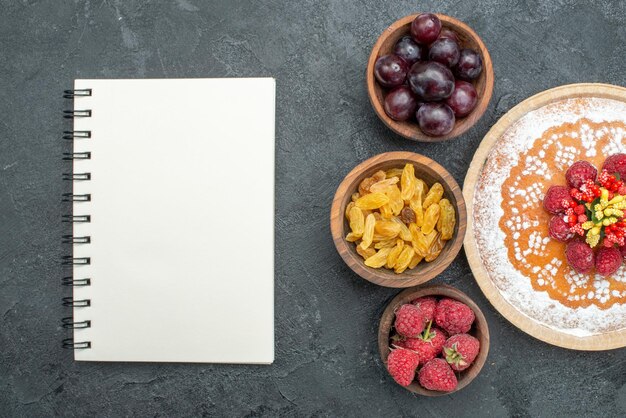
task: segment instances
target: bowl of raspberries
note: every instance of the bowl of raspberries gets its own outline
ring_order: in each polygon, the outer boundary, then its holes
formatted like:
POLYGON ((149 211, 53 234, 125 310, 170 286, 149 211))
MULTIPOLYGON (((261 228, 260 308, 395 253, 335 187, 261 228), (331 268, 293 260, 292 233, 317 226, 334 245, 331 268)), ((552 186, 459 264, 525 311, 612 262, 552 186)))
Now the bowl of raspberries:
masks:
POLYGON ((465 387, 478 375, 486 360, 489 349, 489 333, 486 319, 478 307, 469 297, 459 290, 447 285, 430 285, 406 289, 393 299, 383 313, 379 328, 378 342, 381 358, 393 380, 411 392, 426 396, 440 396, 455 392, 465 387))
POLYGON ((543 208, 552 215, 548 225, 550 238, 565 243, 565 258, 572 269, 581 274, 597 273, 602 276, 609 276, 615 273, 622 265, 626 250, 626 169, 626 154, 621 153, 608 156, 599 170, 588 161, 576 161, 565 172, 566 184, 556 184, 549 187, 543 199, 543 208))
POLYGON ((409 139, 426 142, 437 142, 457 137, 473 126, 485 112, 493 91, 494 77, 492 63, 487 49, 478 35, 466 24, 449 16, 431 13, 420 13, 397 20, 382 33, 372 49, 368 62, 366 77, 367 90, 372 105, 379 118, 394 132, 409 139))

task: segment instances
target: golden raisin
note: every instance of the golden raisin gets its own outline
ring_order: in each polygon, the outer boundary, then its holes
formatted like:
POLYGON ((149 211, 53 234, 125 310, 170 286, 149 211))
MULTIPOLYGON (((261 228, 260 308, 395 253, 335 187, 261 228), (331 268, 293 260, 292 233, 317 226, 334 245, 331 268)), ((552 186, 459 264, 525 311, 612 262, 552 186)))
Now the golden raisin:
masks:
POLYGON ((420 229, 414 225, 416 224, 410 224, 409 228, 413 236, 412 245, 416 252, 421 256, 426 256, 430 247, 432 243, 436 237, 438 232, 434 230, 429 234, 425 235, 420 229))
POLYGON ((349 242, 353 242, 357 241, 362 238, 362 235, 358 235, 353 233, 354 232, 351 232, 346 235, 346 240, 349 242))
POLYGON ((351 195, 351 200, 354 202, 356 202, 360 196, 361 195, 357 192, 351 195))
POLYGON ((390 237, 394 237, 398 235, 400 231, 400 225, 392 221, 381 220, 376 222, 375 227, 375 232, 382 236, 390 237))
POLYGON ((397 259, 401 252, 404 246, 404 241, 402 240, 397 240, 396 244, 392 249, 388 256, 385 266, 386 268, 391 269, 395 266, 397 259))
POLYGON ((376 220, 373 214, 371 214, 366 217, 364 228, 364 231, 361 244, 362 249, 367 249, 371 244, 373 240, 374 234, 374 229, 376 220))
POLYGON ((416 179, 414 173, 414 168, 413 164, 407 163, 404 168, 402 174, 400 183, 401 185, 401 198, 404 200, 410 200, 413 195, 415 191, 415 187, 416 179))
POLYGON ((423 201, 422 205, 424 210, 426 210, 433 204, 438 203, 443 195, 444 191, 443 186, 439 183, 435 183, 430 189, 423 201))
POLYGON ((364 225, 365 219, 361 210, 357 207, 352 207, 349 214, 349 221, 350 227, 352 231, 355 235, 362 235, 364 230, 364 225))
POLYGON ((404 246, 398 257, 396 262, 394 268, 395 273, 399 274, 405 271, 409 265, 414 256, 415 252, 412 246, 404 246))
POLYGON ((393 215, 393 211, 392 211, 389 203, 386 204, 380 207, 380 213, 383 219, 390 219, 393 215))
POLYGON ((418 182, 421 182, 423 187, 423 194, 422 198, 424 198, 429 191, 429 187, 424 180, 420 179, 418 179, 418 182))
POLYGON ((349 221, 349 215, 350 211, 355 205, 356 204, 352 201, 350 201, 346 207, 345 212, 345 216, 348 221, 349 221))
POLYGON ((452 238, 456 221, 455 212, 454 208, 448 199, 441 199, 439 204, 441 211, 437 226, 438 229, 441 233, 441 238, 444 240, 448 240, 452 238))
POLYGON ((386 174, 382 171, 378 171, 370 177, 363 179, 359 185, 358 190, 361 195, 365 195, 371 192, 370 188, 373 184, 377 183, 386 178, 386 174))
POLYGON ((409 202, 409 206, 413 212, 415 216, 415 222, 417 226, 421 227, 423 223, 423 210, 422 203, 423 193, 418 193, 418 189, 421 190, 423 189, 416 187, 416 192, 409 202))
POLYGON ((436 225, 440 215, 440 209, 439 205, 435 203, 429 206, 426 210, 424 214, 424 219, 423 224, 421 229, 423 234, 428 234, 433 231, 436 225))
POLYGON ((387 178, 396 177, 400 178, 402 174, 403 170, 402 168, 393 168, 386 171, 386 176, 387 178))
POLYGON ((375 254, 365 260, 365 265, 369 267, 375 268, 379 268, 385 265, 388 256, 392 248, 382 248, 375 254))
POLYGON ((393 177, 388 179, 382 180, 372 185, 369 190, 373 193, 377 192, 384 193, 392 186, 395 185, 399 181, 397 177, 393 177))
POLYGON ((415 252, 413 258, 410 263, 408 267, 410 269, 412 269, 416 267, 423 259, 424 258, 415 252))
POLYGON ((400 189, 395 185, 387 190, 386 194, 390 200, 389 204, 392 211, 394 215, 398 216, 404 207, 404 202, 401 196, 400 189))
POLYGON ((436 239, 433 242, 428 250, 428 251, 425 257, 425 261, 430 262, 434 260, 438 257, 442 250, 445 244, 445 241, 441 238, 441 234, 438 234, 436 239))
POLYGON ((427 187, 426 183, 422 180, 420 179, 416 179, 414 197, 418 196, 422 202, 427 192, 426 191, 427 187))
POLYGON ((411 241, 412 237, 411 233, 409 229, 406 225, 401 219, 397 217, 393 217, 391 220, 396 223, 400 225, 400 230, 399 234, 400 238, 406 241, 411 241))
POLYGON ((370 210, 379 208, 383 205, 389 203, 389 198, 387 195, 380 193, 370 193, 361 197, 355 202, 356 206, 361 209, 370 210))
POLYGON ((396 245, 397 240, 396 237, 385 240, 379 241, 374 244, 374 248, 377 249, 385 248, 390 247, 390 248, 396 245))
POLYGON ((376 250, 373 248, 362 249, 361 246, 357 245, 356 248, 357 253, 362 256, 365 260, 366 259, 376 254, 376 250))

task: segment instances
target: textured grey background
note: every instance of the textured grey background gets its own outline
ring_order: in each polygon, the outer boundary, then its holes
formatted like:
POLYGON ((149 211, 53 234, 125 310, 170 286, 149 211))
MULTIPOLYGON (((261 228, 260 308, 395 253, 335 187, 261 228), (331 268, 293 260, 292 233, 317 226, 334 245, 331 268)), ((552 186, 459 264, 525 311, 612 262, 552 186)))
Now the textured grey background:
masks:
MULTIPOLYGON (((360 161, 387 150, 413 150, 440 161, 461 184, 474 151, 490 126, 516 103, 537 92, 566 83, 596 81, 625 85, 626 6, 623 1, 425 1, 418 4, 412 1, 219 1, 181 0, 169 2, 93 1, 0 1, 0 335, 0 416, 173 416, 177 415, 236 416, 556 416, 624 416, 626 412, 626 349, 590 354, 555 348, 523 334, 494 311, 475 284, 463 253, 435 282, 449 283, 468 293, 483 308, 491 327, 492 343, 488 363, 473 384, 457 394, 436 399, 416 398, 392 382, 377 357, 376 330, 380 313, 397 290, 376 287, 356 277, 341 261, 331 242, 328 224, 329 206, 336 187, 345 174, 360 161), (59 199, 70 188, 59 177, 68 167, 60 158, 70 145, 59 136, 68 127, 59 115, 67 103, 60 97, 63 89, 70 88, 75 77, 239 77, 268 75, 277 78, 276 363, 272 366, 76 363, 59 343, 67 334, 58 324, 67 311, 59 303, 66 290, 59 285, 64 272, 58 260, 71 249, 60 244, 60 236, 69 230, 59 220, 70 208, 59 199), (447 13, 470 23, 490 49, 497 79, 490 108, 474 130, 452 142, 432 145, 410 143, 389 132, 372 112, 364 87, 364 70, 369 51, 381 31, 396 19, 420 9, 447 13)), ((255 344, 243 336, 240 344, 255 344)))

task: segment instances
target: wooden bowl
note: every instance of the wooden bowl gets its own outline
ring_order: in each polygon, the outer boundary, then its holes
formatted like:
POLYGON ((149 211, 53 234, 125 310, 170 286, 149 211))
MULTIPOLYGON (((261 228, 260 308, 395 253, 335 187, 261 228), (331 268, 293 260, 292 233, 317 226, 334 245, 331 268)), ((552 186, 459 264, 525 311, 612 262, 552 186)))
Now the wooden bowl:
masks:
POLYGON ((400 288, 418 285, 432 279, 444 270, 453 260, 460 250, 464 237, 467 223, 465 202, 460 188, 455 180, 444 168, 434 161, 422 155, 409 152, 388 152, 373 157, 356 166, 345 178, 338 187, 332 204, 330 222, 332 236, 338 252, 349 267, 361 277, 373 283, 388 287, 400 288), (407 163, 414 163, 416 177, 425 180, 429 187, 436 182, 441 183, 444 189, 444 195, 455 208, 456 216, 456 223, 453 237, 445 245, 440 255, 430 263, 423 261, 412 270, 407 270, 399 275, 386 268, 375 269, 366 266, 361 256, 357 253, 355 244, 347 241, 345 237, 350 230, 349 225, 345 217, 345 208, 351 200, 351 195, 358 190, 358 186, 363 179, 370 176, 378 170, 387 170, 395 167, 402 168, 407 163))
POLYGON ((397 41, 402 37, 410 34, 410 27, 412 22, 418 14, 414 14, 397 20, 382 33, 373 47, 368 62, 366 76, 367 89, 371 104, 379 118, 394 132, 408 139, 423 142, 440 142, 454 138, 462 134, 472 127, 482 116, 486 110, 492 95, 494 80, 493 66, 488 50, 478 35, 466 24, 449 16, 437 14, 442 23, 442 27, 452 30, 457 34, 462 48, 472 48, 481 55, 483 62, 483 70, 480 75, 473 83, 477 91, 478 99, 476 106, 470 114, 456 120, 453 130, 448 135, 436 137, 427 135, 422 132, 415 120, 402 122, 391 119, 385 112, 383 106, 386 90, 375 81, 374 68, 376 60, 381 56, 391 53, 397 41))
POLYGON ((390 352, 390 336, 395 318, 395 311, 402 305, 408 303, 417 298, 426 296, 447 297, 464 303, 472 309, 476 318, 469 333, 478 339, 480 343, 480 350, 477 357, 470 367, 461 372, 456 372, 458 384, 455 390, 450 392, 442 392, 425 389, 414 380, 406 389, 419 395, 435 397, 452 394, 464 388, 478 375, 485 363, 489 350, 490 341, 488 325, 483 313, 473 300, 456 288, 446 285, 431 285, 429 286, 420 286, 404 290, 391 301, 383 313, 380 322, 378 336, 378 345, 381 358, 385 366, 390 352))

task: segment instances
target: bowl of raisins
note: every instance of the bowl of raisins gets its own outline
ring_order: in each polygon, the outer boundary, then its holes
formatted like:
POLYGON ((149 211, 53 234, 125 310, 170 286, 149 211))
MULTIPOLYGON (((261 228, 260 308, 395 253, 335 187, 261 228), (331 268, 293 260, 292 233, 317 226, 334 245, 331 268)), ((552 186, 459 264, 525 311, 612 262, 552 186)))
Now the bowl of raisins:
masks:
POLYGON ((373 157, 356 166, 344 179, 338 187, 332 204, 330 224, 333 240, 339 254, 350 268, 361 277, 371 282, 382 286, 400 288, 414 286, 431 280, 444 270, 456 257, 462 245, 466 228, 466 209, 464 199, 460 188, 452 176, 438 163, 422 155, 409 152, 388 152, 373 157))
POLYGON ((366 83, 369 97, 376 114, 392 131, 408 139, 423 142, 440 142, 459 136, 476 124, 486 110, 492 95, 494 80, 493 68, 489 52, 478 35, 466 24, 452 17, 440 14, 422 13, 405 17, 396 21, 383 32, 373 47, 367 64, 366 83))

